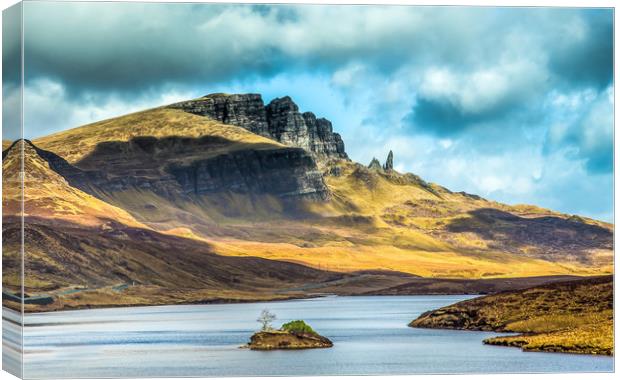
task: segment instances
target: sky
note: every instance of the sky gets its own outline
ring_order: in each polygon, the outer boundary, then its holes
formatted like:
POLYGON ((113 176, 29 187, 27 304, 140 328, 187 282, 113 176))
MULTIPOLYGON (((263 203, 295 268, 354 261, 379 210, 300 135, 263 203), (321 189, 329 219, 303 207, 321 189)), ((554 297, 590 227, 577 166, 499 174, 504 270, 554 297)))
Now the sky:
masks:
MULTIPOLYGON (((289 94, 301 109, 329 119, 345 141, 346 150, 352 159, 367 165, 374 156, 383 161, 391 149, 396 170, 410 172, 455 191, 464 191, 509 204, 526 203, 612 222, 613 218, 613 14, 611 9, 360 6, 160 4, 154 3, 51 3, 27 2, 24 9, 25 48, 24 133, 29 139, 110 117, 216 92, 262 94, 265 102, 289 94)), ((8 106, 19 103, 18 84, 9 80, 2 83, 8 106)))

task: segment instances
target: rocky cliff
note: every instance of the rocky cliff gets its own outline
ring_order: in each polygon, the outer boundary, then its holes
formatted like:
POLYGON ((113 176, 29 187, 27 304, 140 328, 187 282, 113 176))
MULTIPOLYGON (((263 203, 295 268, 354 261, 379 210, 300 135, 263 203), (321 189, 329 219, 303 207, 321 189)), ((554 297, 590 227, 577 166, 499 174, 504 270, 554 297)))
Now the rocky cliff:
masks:
POLYGON ((226 124, 239 126, 259 135, 270 138, 286 145, 301 148, 311 153, 314 159, 320 163, 333 159, 348 159, 342 138, 339 134, 334 132, 331 122, 324 118, 318 118, 311 112, 301 113, 298 107, 289 96, 274 99, 266 107, 260 94, 211 94, 198 99, 173 104, 168 107, 183 110, 190 113, 211 118, 226 124))
POLYGON ((195 161, 188 165, 174 165, 168 168, 180 184, 186 194, 194 194, 199 195, 229 191, 250 194, 270 194, 285 198, 291 197, 315 200, 328 200, 328 192, 321 175, 311 157, 300 148, 284 148, 269 150, 244 150, 221 155, 208 159, 195 161))
POLYGON ((269 128, 266 115, 266 110, 262 98, 260 94, 237 94, 231 95, 218 93, 208 95, 198 99, 180 102, 168 107, 175 108, 194 114, 208 117, 226 124, 239 126, 259 135, 267 137, 272 137, 269 128))
POLYGON ((108 193, 134 189, 153 192, 161 196, 175 198, 187 196, 230 192, 244 194, 259 194, 272 195, 282 198, 298 198, 310 200, 328 200, 329 194, 322 177, 310 155, 301 149, 282 147, 236 147, 233 141, 208 136, 198 139, 171 137, 158 139, 154 137, 135 138, 127 142, 104 142, 75 166, 53 153, 34 147, 56 172, 60 173, 71 185, 88 192, 102 191, 108 193), (227 153, 212 155, 208 153, 223 146, 229 146, 227 153))

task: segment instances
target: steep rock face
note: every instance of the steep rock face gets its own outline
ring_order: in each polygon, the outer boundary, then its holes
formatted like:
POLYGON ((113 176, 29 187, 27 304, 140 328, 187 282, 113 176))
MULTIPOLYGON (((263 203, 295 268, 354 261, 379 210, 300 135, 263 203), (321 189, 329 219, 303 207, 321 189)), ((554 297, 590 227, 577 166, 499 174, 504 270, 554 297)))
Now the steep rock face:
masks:
POLYGON ((178 103, 172 105, 169 107, 181 109, 190 113, 211 118, 226 124, 235 125, 246 129, 254 133, 267 137, 271 137, 268 126, 264 104, 260 94, 237 94, 233 95, 221 94, 212 94, 202 98, 178 103))
POLYGON ((384 168, 384 170, 388 172, 393 170, 393 152, 390 150, 383 168, 384 168))
POLYGON ((328 200, 328 192, 321 175, 311 157, 301 149, 296 148, 261 150, 244 150, 220 155, 204 160, 199 160, 185 166, 171 166, 170 171, 181 185, 183 190, 187 194, 201 195, 226 191, 257 194, 272 194, 284 198, 292 197, 316 200, 328 200))
POLYGON ((266 110, 270 132, 274 139, 287 145, 298 146, 310 152, 310 133, 307 127, 305 119, 299 111, 298 107, 289 96, 275 99, 267 105, 266 110))
POLYGON ((347 159, 348 157, 345 151, 345 146, 340 134, 333 132, 332 122, 324 118, 318 118, 311 112, 304 112, 303 116, 310 135, 310 151, 318 155, 323 155, 327 158, 331 158, 333 157, 347 159))
POLYGON ((287 198, 298 198, 314 200, 328 200, 329 194, 321 174, 309 154, 298 148, 272 147, 237 147, 234 142, 213 136, 207 136, 197 139, 191 138, 171 137, 158 139, 154 137, 139 137, 126 142, 102 142, 93 152, 78 163, 79 168, 70 164, 55 154, 38 149, 40 155, 48 161, 50 166, 74 186, 88 192, 100 190, 108 193, 132 189, 150 191, 168 198, 172 198, 228 192, 247 194, 264 194, 287 198), (226 152, 220 154, 213 151, 226 152))
POLYGON ((319 162, 325 162, 333 158, 348 159, 342 138, 338 133, 334 133, 332 125, 327 119, 316 117, 312 112, 300 113, 298 106, 287 96, 275 99, 265 106, 260 94, 237 94, 233 95, 217 94, 212 94, 198 99, 177 103, 168 107, 181 109, 187 112, 211 118, 227 124, 239 126, 259 135, 267 137, 289 146, 298 147, 310 152, 315 160, 319 162))

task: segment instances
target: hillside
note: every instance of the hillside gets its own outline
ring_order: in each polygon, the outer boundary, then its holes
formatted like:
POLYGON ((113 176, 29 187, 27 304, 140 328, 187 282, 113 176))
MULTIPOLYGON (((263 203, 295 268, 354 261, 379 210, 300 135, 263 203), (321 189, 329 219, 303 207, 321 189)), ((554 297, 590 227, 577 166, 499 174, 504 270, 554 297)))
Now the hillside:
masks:
MULTIPOLYGON (((129 226, 146 228, 146 226, 138 222, 127 212, 121 209, 110 205, 69 185, 62 176, 50 168, 49 163, 40 156, 40 151, 26 140, 23 144, 14 143, 3 154, 2 170, 4 175, 10 178, 15 173, 19 173, 22 164, 24 168, 23 187, 23 208, 25 217, 33 215, 38 217, 47 219, 52 224, 59 221, 68 221, 90 226, 100 225, 106 222, 111 221, 129 226), (20 155, 20 146, 23 151, 23 156, 20 155)), ((17 214, 21 207, 22 188, 9 186, 3 192, 3 209, 6 214, 17 214)))
POLYGON ((458 329, 522 333, 517 335, 487 339, 484 343, 520 347, 525 350, 613 355, 613 276, 605 276, 593 279, 549 284, 516 291, 509 291, 465 301, 425 313, 410 323, 410 327, 458 329))
MULTIPOLYGON (((322 161, 319 166, 302 149, 289 147, 270 137, 259 136, 249 130, 263 126, 260 111, 251 96, 231 99, 228 95, 215 94, 201 99, 145 111, 88 125, 34 140, 35 145, 61 156, 84 173, 104 173, 101 177, 61 172, 72 185, 106 202, 129 212, 136 220, 158 231, 182 230, 210 242, 218 254, 234 256, 254 256, 299 263, 334 271, 387 270, 434 277, 475 278, 557 275, 591 275, 611 272, 613 227, 606 223, 557 213, 531 206, 508 206, 463 193, 454 193, 440 186, 427 183, 415 175, 374 169, 337 157, 322 161), (214 99, 225 99, 222 112, 208 111, 214 99), (223 121, 238 122, 240 126, 225 125, 223 121)), ((298 108, 289 104, 281 109, 280 120, 288 120, 291 124, 282 128, 289 131, 300 125, 298 108)))
MULTIPOLYGON (((182 230, 157 232, 137 221, 128 213, 69 185, 66 180, 50 167, 50 161, 60 166, 60 158, 25 141, 23 145, 25 170, 24 191, 25 290, 27 294, 54 296, 54 303, 43 305, 26 305, 26 309, 49 310, 64 308, 114 305, 165 304, 195 302, 205 302, 222 299, 234 300, 286 298, 303 293, 277 294, 278 291, 305 284, 338 279, 342 276, 312 269, 296 264, 253 258, 226 257, 214 254, 212 246, 199 239, 183 237, 188 234, 182 230)), ((15 186, 5 186, 3 194, 3 290, 17 293, 20 287, 19 274, 21 266, 18 252, 22 227, 19 217, 21 190, 15 186)), ((11 178, 11 173, 19 172, 20 159, 18 144, 14 144, 3 153, 3 178, 11 178)), ((70 170, 70 164, 64 162, 65 170, 70 170)))
MULTIPOLYGON (((301 112, 289 97, 278 98, 265 107, 259 95, 215 95, 134 113, 24 142, 26 235, 27 294, 38 297, 50 297, 55 301, 43 309, 124 304, 207 302, 218 300, 274 299, 322 294, 416 294, 490 292, 585 276, 612 273, 613 225, 530 206, 509 206, 464 193, 456 193, 408 173, 399 173, 392 168, 399 156, 391 154, 384 166, 375 159, 370 167, 350 161, 329 121, 301 112), (503 283, 501 278, 533 278, 503 283)), ((20 187, 6 186, 3 194, 5 251, 6 287, 18 291, 20 187)), ((19 170, 18 150, 8 145, 3 152, 3 167, 7 186, 19 170)))

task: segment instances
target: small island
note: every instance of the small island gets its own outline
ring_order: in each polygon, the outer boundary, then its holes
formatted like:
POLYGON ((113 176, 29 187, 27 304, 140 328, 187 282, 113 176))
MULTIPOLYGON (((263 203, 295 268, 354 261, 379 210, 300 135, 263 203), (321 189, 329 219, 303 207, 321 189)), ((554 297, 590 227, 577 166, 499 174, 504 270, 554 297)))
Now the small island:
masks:
POLYGON ((275 319, 275 315, 271 313, 267 310, 263 310, 258 320, 262 325, 261 330, 252 335, 249 342, 246 347, 255 350, 295 349, 328 348, 334 345, 329 339, 318 334, 303 320, 297 320, 286 323, 279 329, 272 328, 270 324, 275 319))

